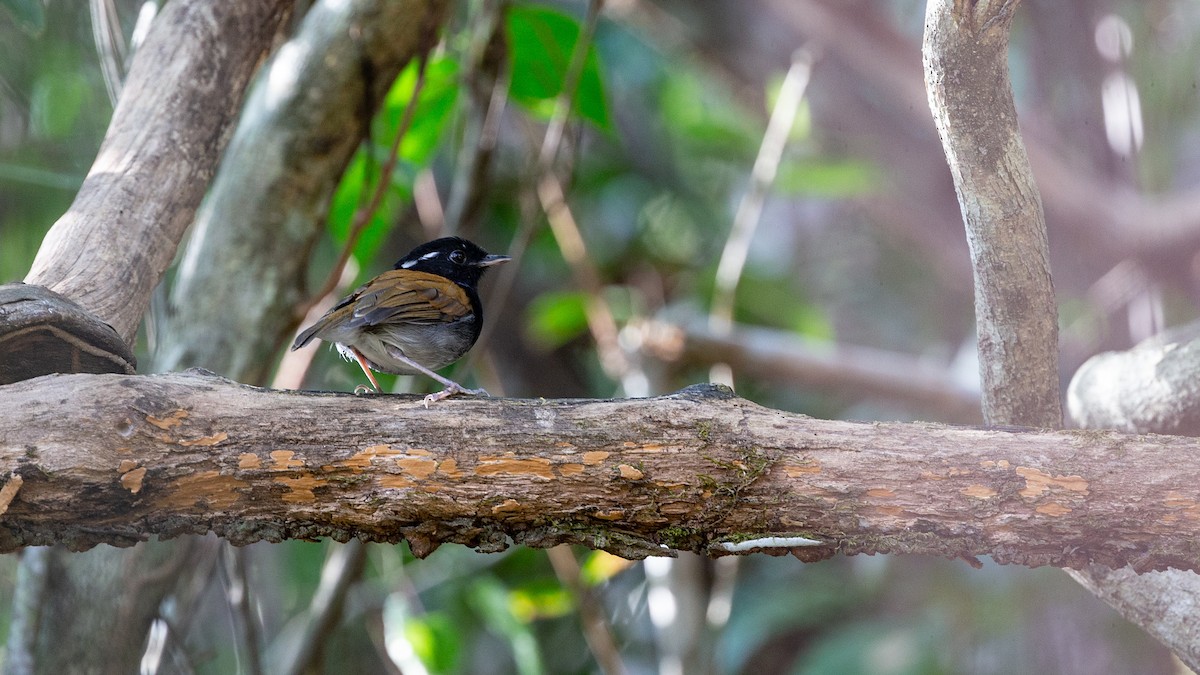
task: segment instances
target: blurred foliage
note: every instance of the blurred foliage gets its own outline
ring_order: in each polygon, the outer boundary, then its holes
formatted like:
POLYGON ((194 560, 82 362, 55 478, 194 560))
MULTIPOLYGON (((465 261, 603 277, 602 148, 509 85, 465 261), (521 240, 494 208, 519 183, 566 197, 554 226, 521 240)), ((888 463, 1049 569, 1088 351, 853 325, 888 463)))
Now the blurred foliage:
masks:
MULTIPOLYGON (((530 191, 537 149, 581 31, 581 5, 511 4, 501 24, 511 86, 480 214, 465 230, 490 250, 502 251, 524 232, 529 240, 512 293, 494 298, 495 272, 484 284, 492 341, 479 346, 507 394, 525 396, 611 396, 617 385, 600 367, 586 317, 590 300, 604 301, 621 327, 638 318, 702 316, 711 302, 715 268, 759 147, 786 59, 762 51, 778 43, 780 26, 736 3, 656 3, 640 13, 636 3, 605 14, 589 47, 560 161, 569 203, 604 289, 595 300, 578 287, 530 191), (739 14, 756 29, 737 31, 726 25, 739 14)), ((708 636, 716 672, 863 673, 1166 672, 1162 650, 1055 570, 1029 570, 916 558, 841 558, 805 566, 789 558, 752 557, 741 561, 729 621, 708 636)), ((912 169, 900 158, 869 152, 872 125, 898 113, 886 92, 869 91, 862 109, 834 109, 819 59, 810 97, 801 107, 736 294, 736 320, 836 344, 838 340, 900 350, 946 363, 971 340, 970 277, 953 277, 926 242, 952 237, 963 250, 960 230, 923 239, 903 228, 897 192, 906 180, 924 180, 946 191, 947 177, 912 169)), ((326 672, 383 672, 386 659, 410 673, 585 673, 598 671, 581 631, 580 600, 539 551, 516 549, 488 556, 450 545, 417 562, 405 547, 374 546, 335 631, 322 644, 326 672)), ((68 205, 96 152, 109 115, 85 3, 0 2, 0 282, 23 277, 46 230, 68 205)), ((352 251, 358 282, 378 272, 425 236, 412 206, 416 176, 429 171, 444 198, 456 179, 470 115, 471 38, 479 3, 464 3, 426 70, 415 114, 380 206, 352 251)), ((1142 83, 1146 123, 1154 129, 1134 167, 1148 186, 1162 190, 1200 175, 1194 69, 1198 16, 1180 5, 1117 3, 1132 25, 1138 50, 1128 67, 1142 83)), ((286 652, 317 589, 331 543, 289 542, 251 547, 251 586, 268 658, 286 652)), ((580 586, 596 596, 629 672, 655 672, 659 657, 643 566, 580 548, 580 586)), ((398 78, 329 204, 328 233, 313 262, 332 259, 376 185, 419 78, 413 64, 398 78)), ((912 418, 916 413, 839 395, 737 378, 738 393, 769 406, 821 416, 912 418)), ((232 672, 239 667, 223 592, 208 593, 186 645, 198 672, 232 672)), ((1095 341, 1115 332, 1087 293, 1092 281, 1067 275, 1061 284, 1067 328, 1095 341)), ((919 41, 921 2, 892 0, 872 16, 903 40, 919 41)), ((648 367, 655 391, 668 391, 707 378, 707 364, 683 363, 648 367)), ((308 383, 349 390, 362 375, 323 349, 308 383)), ((1018 57, 1017 90, 1033 99, 1032 69, 1048 65, 1018 57)), ((16 557, 0 559, 0 590, 10 598, 16 557)), ((928 201, 916 220, 937 220, 941 205, 928 201)), ((1175 297, 1174 314, 1185 316, 1196 307, 1175 297)), ((123 18, 136 13, 133 2, 117 2, 123 18)), ((8 603, 0 603, 0 629, 8 625, 8 603)))

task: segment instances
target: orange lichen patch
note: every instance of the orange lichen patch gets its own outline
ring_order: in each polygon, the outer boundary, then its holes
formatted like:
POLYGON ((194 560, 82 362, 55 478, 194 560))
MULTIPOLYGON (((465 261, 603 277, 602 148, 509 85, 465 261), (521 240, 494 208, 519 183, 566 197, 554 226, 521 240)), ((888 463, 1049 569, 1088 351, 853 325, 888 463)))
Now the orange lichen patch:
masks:
POLYGON ((974 484, 964 488, 959 492, 965 496, 982 499, 989 499, 997 495, 997 491, 987 486, 979 484, 974 484))
POLYGON ((560 475, 565 476, 569 476, 581 474, 584 470, 584 466, 581 464, 565 464, 558 467, 560 475))
POLYGON ((261 467, 262 463, 260 458, 255 453, 241 453, 238 457, 238 469, 257 469, 261 467))
POLYGON ((156 417, 152 415, 147 415, 146 420, 149 424, 165 431, 169 430, 182 424, 183 420, 187 418, 189 414, 186 410, 178 409, 163 417, 156 417))
POLYGON ((643 444, 638 447, 638 452, 647 452, 654 453, 661 452, 667 447, 660 444, 643 444))
MULTIPOLYGON (((323 470, 330 471, 340 468, 348 468, 360 471, 369 467, 376 457, 388 457, 406 454, 402 450, 396 449, 386 444, 378 444, 364 448, 346 459, 337 461, 329 465, 322 466, 323 470)), ((429 454, 427 450, 415 449, 410 451, 416 454, 424 453, 429 454)))
POLYGON ((583 463, 586 465, 596 465, 601 463, 610 456, 611 453, 603 451, 589 451, 584 453, 583 454, 583 463))
POLYGON ((1040 514, 1058 517, 1070 513, 1072 509, 1055 502, 1051 502, 1049 503, 1040 505, 1034 509, 1040 514))
POLYGON ((228 439, 228 434, 225 432, 218 432, 218 433, 193 439, 182 440, 178 441, 178 445, 189 447, 199 446, 200 447, 208 447, 216 445, 228 439))
POLYGON ((500 504, 493 506, 491 510, 493 514, 498 514, 502 513, 518 511, 522 508, 519 502, 510 498, 500 504))
POLYGON ((554 479, 553 471, 549 460, 542 458, 518 459, 510 452, 503 456, 485 456, 480 458, 479 464, 476 469, 476 475, 489 475, 504 474, 533 476, 546 479, 554 479))
POLYGON ((1005 469, 1009 468, 1010 464, 1008 460, 1002 460, 982 460, 980 463, 983 468, 996 468, 1005 469))
POLYGON ((394 461, 401 469, 419 479, 423 479, 427 478, 437 470, 438 464, 435 460, 413 457, 415 458, 399 458, 394 461))
POLYGON ((130 460, 122 460, 119 465, 118 472, 125 473, 137 467, 138 463, 134 461, 130 460))
POLYGON ((640 480, 644 477, 644 473, 635 467, 627 464, 619 464, 617 468, 622 478, 629 480, 640 480))
POLYGON ((1178 491, 1173 490, 1168 492, 1163 504, 1168 508, 1181 508, 1185 509, 1197 507, 1197 500, 1185 496, 1178 491))
POLYGON ((944 480, 953 477, 963 476, 972 474, 972 470, 956 467, 950 467, 937 472, 926 470, 921 472, 920 477, 924 479, 933 480, 944 480))
POLYGON ((216 470, 200 472, 181 477, 170 484, 164 492, 163 504, 171 508, 186 508, 195 506, 199 502, 207 503, 211 508, 222 509, 232 506, 239 498, 240 494, 236 489, 247 487, 245 482, 231 476, 222 475, 216 470))
POLYGON ((460 478, 462 475, 457 466, 457 461, 453 458, 449 458, 439 463, 438 468, 439 473, 451 478, 460 478))
POLYGON ((412 455, 427 457, 433 456, 432 452, 426 449, 420 448, 410 448, 405 451, 405 454, 412 455))
POLYGON ((141 490, 143 480, 147 472, 145 466, 124 472, 120 479, 122 486, 133 494, 137 494, 141 490))
POLYGON ((132 454, 132 448, 128 446, 122 446, 116 448, 115 452, 119 454, 132 454))
POLYGON ((400 475, 390 474, 381 474, 376 477, 376 481, 379 486, 383 488, 390 488, 401 489, 413 487, 416 484, 411 480, 400 475))
POLYGON ((612 510, 608 511, 600 511, 593 514, 595 518, 608 521, 612 521, 619 520, 624 517, 625 514, 623 510, 612 510))
POLYGON ((11 473, 8 480, 0 490, 0 515, 6 513, 11 503, 23 484, 23 478, 19 474, 11 473))
POLYGON ((781 465, 780 467, 790 479, 807 474, 817 474, 821 472, 821 468, 819 464, 815 462, 814 463, 805 465, 781 465))
POLYGON ((282 500, 286 503, 310 503, 316 499, 313 489, 328 484, 325 480, 317 478, 309 473, 295 477, 277 477, 275 481, 288 487, 290 491, 282 496, 282 500))
POLYGON ((1061 487, 1074 492, 1081 492, 1084 496, 1088 494, 1088 482, 1080 476, 1075 475, 1054 477, 1037 469, 1026 467, 1016 467, 1015 472, 1026 479, 1026 487, 1018 492, 1022 497, 1031 498, 1036 498, 1047 492, 1054 486, 1061 487))
POLYGON ((868 497, 875 498, 887 499, 895 497, 896 493, 892 490, 884 488, 875 488, 867 490, 866 494, 868 497))
POLYGON ((300 459, 294 459, 296 453, 292 451, 282 450, 277 450, 269 453, 274 463, 271 470, 277 470, 281 471, 303 466, 304 462, 300 459))
POLYGON ((899 517, 905 514, 905 509, 898 506, 873 506, 862 511, 862 514, 867 517, 880 516, 885 516, 890 518, 899 517))
MULTIPOLYGON (((1182 511, 1182 516, 1189 520, 1195 520, 1200 519, 1200 502, 1178 491, 1173 490, 1168 492, 1164 502, 1165 507, 1182 511)), ((1167 523, 1176 522, 1179 516, 1175 514, 1166 514, 1160 519, 1167 523)))

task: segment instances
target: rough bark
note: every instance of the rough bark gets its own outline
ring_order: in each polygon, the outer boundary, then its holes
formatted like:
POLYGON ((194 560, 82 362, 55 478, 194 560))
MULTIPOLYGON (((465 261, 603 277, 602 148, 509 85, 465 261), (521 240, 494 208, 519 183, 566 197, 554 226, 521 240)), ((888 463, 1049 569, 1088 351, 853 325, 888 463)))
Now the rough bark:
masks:
MULTIPOLYGON (((1033 181, 1019 133, 1007 69, 1008 35, 1016 0, 931 0, 927 10, 924 56, 931 108, 949 161, 967 230, 976 282, 976 307, 984 390, 984 416, 989 424, 1028 424, 1056 428, 1062 423, 1057 370, 1057 317, 1048 265, 1048 250, 1039 194, 1033 181)), ((1122 614, 1171 648, 1191 669, 1200 668, 1200 628, 1175 603, 1189 608, 1200 595, 1200 578, 1190 571, 1140 576, 1136 558, 1122 570, 1094 564, 1070 574, 1122 614)), ((1119 378, 1126 383, 1148 384, 1157 365, 1154 355, 1132 354, 1120 359, 1123 366, 1136 365, 1136 371, 1119 378)), ((1140 477, 1131 466, 1114 468, 1113 476, 1136 485, 1140 477)), ((1166 417, 1150 414, 1157 424, 1170 425, 1166 417)), ((1175 494, 1188 501, 1193 488, 1175 494)), ((1104 409, 1104 400, 1093 400, 1094 408, 1104 409)), ((1118 414, 1129 414, 1128 408, 1118 404, 1118 414)), ((1115 370, 1110 364, 1100 369, 1111 375, 1115 370)), ((1149 397, 1161 400, 1156 391, 1152 385, 1149 397)))
POLYGON ((1007 48, 1012 15, 1018 3, 1011 0, 964 2, 960 0, 931 0, 927 8, 923 54, 929 101, 950 168, 966 228, 975 283, 975 307, 982 382, 984 421, 989 424, 1018 424, 1050 428, 1061 427, 1062 417, 1058 378, 1057 308, 1050 276, 1048 243, 1042 206, 1018 127, 1007 63, 1007 48))
POLYGON ((1060 432, 825 421, 759 407, 720 389, 701 387, 654 399, 568 401, 459 399, 424 408, 419 397, 268 391, 194 373, 157 376, 55 375, 0 388, 0 406, 13 413, 0 421, 0 467, 16 486, 0 523, 0 550, 52 542, 83 549, 102 542, 125 546, 155 534, 163 537, 212 531, 234 543, 324 536, 386 541, 406 538, 421 555, 448 541, 494 552, 514 542, 536 546, 575 542, 633 557, 687 550, 715 555, 762 549, 791 550, 806 561, 840 553, 920 553, 950 556, 990 555, 999 561, 1033 566, 1132 565, 1139 570, 1200 567, 1200 504, 1193 497, 1200 473, 1188 459, 1200 450, 1195 438, 1128 436, 1113 432, 1060 432))
POLYGON ((132 344, 154 288, 175 255, 175 251, 216 168, 217 160, 230 132, 246 86, 272 44, 272 39, 291 10, 292 3, 284 0, 247 3, 226 3, 209 1, 168 3, 134 58, 126 84, 101 149, 72 206, 48 233, 25 280, 61 293, 112 326, 127 344, 132 344))

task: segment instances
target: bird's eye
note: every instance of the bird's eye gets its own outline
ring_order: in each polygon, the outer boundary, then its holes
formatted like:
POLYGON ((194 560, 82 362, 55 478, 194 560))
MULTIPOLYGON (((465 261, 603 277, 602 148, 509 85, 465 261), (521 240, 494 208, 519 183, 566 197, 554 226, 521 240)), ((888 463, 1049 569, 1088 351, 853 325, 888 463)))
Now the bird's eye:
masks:
POLYGON ((449 258, 450 261, 455 264, 463 264, 465 261, 465 254, 459 250, 455 250, 450 253, 449 258))

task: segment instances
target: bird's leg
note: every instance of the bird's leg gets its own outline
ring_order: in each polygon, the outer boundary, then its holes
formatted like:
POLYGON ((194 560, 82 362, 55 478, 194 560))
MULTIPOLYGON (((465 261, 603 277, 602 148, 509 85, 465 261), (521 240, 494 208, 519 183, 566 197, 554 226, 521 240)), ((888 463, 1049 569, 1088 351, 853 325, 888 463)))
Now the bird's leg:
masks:
MULTIPOLYGON (((373 386, 374 392, 380 392, 380 388, 376 379, 370 369, 367 361, 360 351, 353 347, 348 348, 373 386)), ((358 394, 358 387, 355 387, 355 393, 358 394)))
POLYGON ((457 383, 444 377, 412 360, 389 344, 386 348, 390 356, 440 383, 445 387, 442 391, 427 395, 424 400, 426 408, 430 404, 450 397, 459 394, 490 396, 484 389, 468 389, 457 383))

